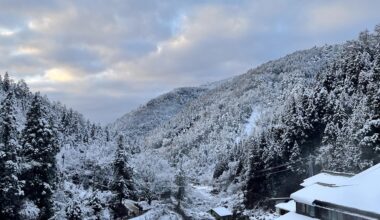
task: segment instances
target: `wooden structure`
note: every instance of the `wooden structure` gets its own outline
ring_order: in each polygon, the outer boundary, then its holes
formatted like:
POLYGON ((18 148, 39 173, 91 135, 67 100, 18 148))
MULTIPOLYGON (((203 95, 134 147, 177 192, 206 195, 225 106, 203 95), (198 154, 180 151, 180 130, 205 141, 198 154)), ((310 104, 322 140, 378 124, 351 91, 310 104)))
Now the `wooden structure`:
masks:
POLYGON ((307 179, 301 184, 304 188, 294 193, 289 196, 295 201, 295 210, 293 211, 278 213, 283 215, 277 220, 304 219, 341 220, 367 220, 380 219, 380 187, 380 164, 378 164, 356 175, 351 175, 328 172, 324 172, 307 179))
POLYGON ((295 212, 296 210, 296 202, 295 204, 294 200, 289 200, 291 201, 279 203, 275 205, 276 211, 277 214, 279 215, 283 215, 289 212, 295 212))
POLYGON ((233 220, 233 213, 231 211, 224 207, 216 207, 218 208, 214 208, 210 210, 209 209, 209 213, 217 220, 233 220))
POLYGON ((136 202, 132 200, 124 199, 123 199, 122 203, 125 208, 127 209, 128 213, 128 217, 133 217, 141 215, 143 212, 143 208, 136 202))

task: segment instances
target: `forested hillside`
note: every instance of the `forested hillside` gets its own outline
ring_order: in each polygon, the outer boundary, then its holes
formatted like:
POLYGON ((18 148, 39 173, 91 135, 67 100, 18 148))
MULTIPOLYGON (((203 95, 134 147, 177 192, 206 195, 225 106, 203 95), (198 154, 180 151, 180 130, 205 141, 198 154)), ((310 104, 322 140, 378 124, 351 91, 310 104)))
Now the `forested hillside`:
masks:
POLYGON ((7 73, 0 80, 0 179, 0 219, 114 219, 143 214, 140 219, 158 219, 163 216, 176 219, 191 217, 195 219, 208 219, 212 218, 206 211, 217 206, 226 206, 237 213, 258 216, 268 214, 273 207, 268 198, 289 196, 304 178, 323 169, 344 172, 356 173, 380 161, 380 26, 372 34, 367 31, 360 33, 359 38, 340 45, 318 47, 293 53, 277 60, 268 62, 239 76, 205 86, 177 89, 152 100, 105 127, 90 122, 79 113, 59 103, 52 102, 38 93, 32 93, 24 81, 13 82, 7 73), (131 203, 139 210, 137 214, 127 208, 131 203))
POLYGON ((364 32, 360 34, 359 39, 347 42, 341 45, 327 46, 296 52, 278 60, 269 62, 221 84, 203 93, 196 99, 191 101, 169 120, 162 123, 154 129, 147 132, 138 145, 143 147, 142 153, 135 156, 138 172, 143 173, 143 167, 138 161, 143 159, 164 161, 169 167, 165 170, 159 168, 155 169, 155 177, 161 172, 166 176, 170 167, 176 169, 180 166, 186 173, 189 184, 211 185, 217 191, 227 197, 231 195, 240 195, 224 204, 238 209, 251 208, 258 204, 262 207, 272 207, 266 198, 287 196, 298 188, 300 180, 323 169, 355 173, 379 161, 378 142, 378 108, 379 86, 378 69, 380 53, 379 47, 380 28, 376 28, 374 33, 364 32))
POLYGON ((264 200, 266 196, 285 196, 292 192, 296 186, 288 182, 298 183, 306 176, 322 169, 352 173, 356 173, 370 166, 379 162, 379 111, 380 85, 379 81, 380 59, 380 27, 377 27, 374 33, 362 32, 357 40, 347 42, 337 57, 329 63, 327 68, 319 72, 316 76, 316 84, 310 87, 304 86, 297 92, 291 94, 284 104, 284 110, 275 116, 266 129, 246 141, 245 145, 250 146, 249 168, 247 174, 246 194, 247 204, 251 205, 260 200, 264 200))
POLYGON ((133 151, 139 151, 140 147, 141 139, 154 129, 158 127, 169 120, 191 101, 197 98, 207 90, 207 87, 201 88, 194 87, 194 88, 188 87, 190 88, 180 88, 160 96, 150 101, 146 104, 116 120, 109 128, 116 133, 123 133, 130 147, 134 147, 133 151))
MULTIPOLYGON (((175 183, 176 176, 183 172, 187 178, 186 195, 182 204, 187 214, 199 219, 211 218, 198 213, 204 213, 214 205, 228 205, 232 210, 245 211, 244 201, 248 207, 254 203, 246 199, 249 195, 244 193, 247 180, 249 165, 249 157, 252 147, 250 141, 260 133, 268 129, 272 121, 285 110, 283 104, 291 94, 295 94, 305 88, 310 88, 316 84, 316 75, 328 68, 328 64, 340 54, 343 46, 327 46, 298 52, 275 61, 269 62, 242 75, 217 84, 198 94, 197 98, 190 100, 173 114, 167 114, 168 107, 161 97, 150 102, 159 103, 166 108, 148 108, 146 106, 125 116, 131 122, 134 118, 145 124, 151 120, 145 115, 168 115, 167 120, 156 123, 148 129, 137 130, 142 134, 131 138, 133 144, 129 146, 131 149, 138 148, 140 152, 131 156, 131 163, 134 167, 136 182, 142 183, 139 188, 153 199, 157 199, 167 192, 171 192, 175 195, 177 187, 175 183), (197 186, 202 187, 211 187, 212 191, 218 193, 214 198, 195 198, 200 196, 197 186), (202 205, 195 205, 200 202, 206 202, 202 205)), ((137 131, 125 129, 123 119, 110 126, 114 132, 123 132, 128 138, 137 131)), ((290 188, 298 186, 294 184, 290 188)))
POLYGON ((76 201, 74 201, 75 187, 68 188, 74 181, 75 173, 70 168, 77 170, 79 167, 72 168, 66 163, 74 160, 82 167, 86 166, 86 160, 82 158, 86 147, 94 145, 104 145, 109 137, 106 130, 101 127, 86 120, 81 114, 58 103, 53 103, 38 93, 33 94, 23 80, 14 82, 7 73, 0 80, 0 98, 1 102, 0 123, 0 171, 1 177, 0 192, 0 219, 48 219, 53 216, 59 220, 76 212, 74 208, 76 201), (65 165, 64 157, 68 158, 65 165))

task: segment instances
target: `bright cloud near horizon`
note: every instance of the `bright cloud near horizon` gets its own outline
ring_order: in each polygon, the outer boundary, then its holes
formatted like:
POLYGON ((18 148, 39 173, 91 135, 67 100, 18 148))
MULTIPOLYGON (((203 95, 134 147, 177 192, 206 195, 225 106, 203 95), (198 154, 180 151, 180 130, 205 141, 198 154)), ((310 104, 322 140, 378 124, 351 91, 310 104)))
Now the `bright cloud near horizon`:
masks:
POLYGON ((264 62, 275 59, 297 50, 328 44, 340 43, 355 38, 359 32, 367 29, 372 30, 376 24, 380 23, 380 0, 322 0, 318 1, 280 0, 192 1, 170 0, 163 1, 157 0, 68 0, 1 0, 0 5, 2 11, 0 18, 0 72, 8 71, 14 79, 25 79, 33 91, 40 91, 53 100, 57 100, 83 113, 94 122, 109 123, 152 98, 178 87, 199 85, 228 78, 240 74, 264 62))

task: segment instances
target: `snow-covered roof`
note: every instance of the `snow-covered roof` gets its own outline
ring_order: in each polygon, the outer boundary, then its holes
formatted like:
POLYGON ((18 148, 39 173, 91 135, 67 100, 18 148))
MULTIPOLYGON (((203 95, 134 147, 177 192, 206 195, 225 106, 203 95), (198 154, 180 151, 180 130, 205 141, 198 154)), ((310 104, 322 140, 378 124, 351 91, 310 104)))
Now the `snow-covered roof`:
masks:
POLYGON ((295 212, 296 210, 296 204, 294 200, 291 200, 285 203, 280 203, 274 206, 277 208, 291 212, 295 212))
POLYGON ((317 220, 316 218, 312 218, 307 216, 301 215, 294 212, 290 212, 286 214, 281 216, 275 220, 317 220))
POLYGON ((211 209, 220 216, 228 216, 233 215, 231 211, 224 207, 219 207, 211 209))
POLYGON ((306 187, 292 194, 291 193, 291 198, 298 202, 312 205, 316 201, 326 202, 337 205, 374 213, 380 214, 380 164, 376 165, 340 183, 339 186, 330 186, 322 185, 317 183, 306 187))
POLYGON ((123 205, 131 211, 136 212, 140 211, 139 210, 139 208, 137 206, 135 201, 127 199, 123 199, 122 201, 123 205))
POLYGON ((337 173, 331 173, 323 172, 318 174, 304 180, 303 183, 299 184, 302 186, 305 187, 312 185, 316 183, 321 183, 331 185, 339 185, 346 180, 351 177, 347 175, 341 175, 337 173))
MULTIPOLYGON (((319 200, 323 197, 325 197, 323 194, 327 194, 326 196, 330 193, 332 188, 318 184, 314 184, 310 186, 309 186, 297 191, 294 193, 292 193, 290 197, 296 201, 297 202, 309 205, 313 205, 313 204, 315 200, 319 200)), ((335 187, 333 190, 336 189, 335 187)))

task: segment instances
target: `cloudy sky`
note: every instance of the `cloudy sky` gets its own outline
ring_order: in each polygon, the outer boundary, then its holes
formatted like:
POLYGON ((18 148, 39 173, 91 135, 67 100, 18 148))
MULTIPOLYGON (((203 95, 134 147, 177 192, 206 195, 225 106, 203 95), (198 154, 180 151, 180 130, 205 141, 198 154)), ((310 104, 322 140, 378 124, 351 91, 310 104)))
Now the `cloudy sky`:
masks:
POLYGON ((14 79, 24 78, 33 91, 40 91, 53 100, 59 100, 82 113, 95 122, 105 123, 110 122, 154 97, 177 87, 186 86, 193 86, 219 80, 239 74, 266 61, 280 57, 297 50, 319 45, 343 42, 356 37, 359 31, 366 29, 372 30, 375 24, 380 23, 380 0, 309 0, 246 0, 183 1, 177 0, 55 0, 0 0, 0 72, 8 71, 14 79))

